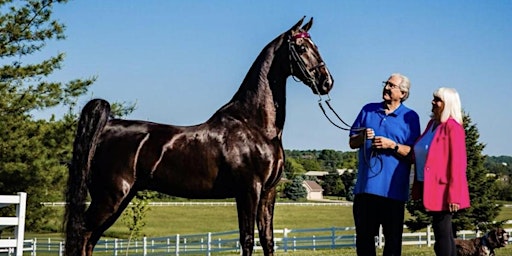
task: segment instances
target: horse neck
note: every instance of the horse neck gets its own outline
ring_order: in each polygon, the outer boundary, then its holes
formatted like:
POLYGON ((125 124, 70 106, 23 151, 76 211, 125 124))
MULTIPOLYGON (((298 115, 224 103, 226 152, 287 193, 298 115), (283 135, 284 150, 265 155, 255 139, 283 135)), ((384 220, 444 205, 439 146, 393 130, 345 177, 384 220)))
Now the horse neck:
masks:
POLYGON ((270 138, 281 137, 282 132, 285 120, 286 86, 286 80, 289 74, 281 63, 289 61, 287 55, 285 60, 281 55, 275 55, 279 46, 276 42, 277 39, 263 50, 258 57, 247 74, 239 89, 230 102, 223 107, 220 111, 225 110, 224 113, 229 112, 231 116, 241 119, 245 122, 249 122, 258 127, 262 127, 270 138))

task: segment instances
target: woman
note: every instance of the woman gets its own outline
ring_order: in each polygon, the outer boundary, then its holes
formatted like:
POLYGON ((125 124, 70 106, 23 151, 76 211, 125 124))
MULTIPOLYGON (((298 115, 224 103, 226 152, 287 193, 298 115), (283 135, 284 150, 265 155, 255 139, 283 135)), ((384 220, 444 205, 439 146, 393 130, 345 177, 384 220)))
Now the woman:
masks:
POLYGON ((431 118, 425 130, 413 147, 416 169, 412 195, 413 199, 422 199, 425 208, 433 218, 432 224, 436 241, 434 246, 434 250, 437 256, 456 256, 456 249, 453 237, 452 222, 452 215, 459 210, 470 207, 470 202, 466 172, 467 160, 466 156, 465 133, 463 126, 460 96, 454 88, 440 88, 433 93, 431 118))

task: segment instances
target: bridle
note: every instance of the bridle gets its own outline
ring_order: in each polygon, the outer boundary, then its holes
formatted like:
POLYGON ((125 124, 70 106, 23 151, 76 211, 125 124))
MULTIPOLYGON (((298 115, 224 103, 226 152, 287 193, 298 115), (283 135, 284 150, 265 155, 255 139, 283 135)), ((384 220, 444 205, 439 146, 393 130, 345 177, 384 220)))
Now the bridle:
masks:
POLYGON ((314 91, 319 97, 318 104, 324 115, 328 120, 331 124, 340 129, 347 131, 361 131, 366 128, 355 128, 353 127, 343 120, 333 108, 330 103, 331 98, 328 93, 325 101, 319 92, 318 86, 316 82, 315 78, 311 72, 313 71, 320 72, 319 69, 325 66, 325 62, 320 62, 320 63, 308 69, 304 61, 296 49, 297 44, 295 40, 301 38, 305 38, 310 39, 310 34, 306 32, 302 32, 292 36, 290 36, 288 40, 290 64, 291 75, 295 81, 300 82, 300 80, 293 75, 293 64, 292 60, 296 63, 302 75, 306 78, 307 82, 311 84, 314 91), (322 103, 323 101, 328 106, 331 111, 345 127, 339 125, 332 121, 332 119, 328 116, 322 103))
MULTIPOLYGON (((293 64, 292 59, 296 63, 301 73, 312 86, 312 87, 315 92, 319 97, 318 104, 324 115, 330 123, 341 130, 350 131, 360 132, 367 129, 364 127, 353 127, 343 120, 334 109, 330 103, 331 98, 327 92, 327 98, 328 99, 324 100, 319 92, 318 86, 312 73, 310 72, 315 71, 319 72, 319 68, 325 66, 325 62, 320 62, 319 64, 312 67, 308 69, 304 61, 294 46, 297 46, 295 40, 301 38, 305 38, 310 39, 310 34, 306 32, 302 32, 292 36, 290 36, 288 40, 290 65, 291 75, 296 82, 300 82, 300 79, 299 79, 293 75, 293 64), (322 103, 323 101, 328 106, 331 111, 345 127, 337 124, 328 116, 322 103)), ((363 150, 363 157, 365 160, 365 164, 369 167, 371 171, 372 165, 368 162, 369 158, 367 157, 366 150, 363 150)), ((363 145, 365 145, 367 140, 366 133, 364 133, 364 141, 363 145)), ((374 156, 375 152, 372 151, 370 154, 370 158, 374 156)), ((382 161, 382 159, 377 156, 377 160, 382 161)), ((382 170, 380 170, 374 175, 377 175, 382 170)))

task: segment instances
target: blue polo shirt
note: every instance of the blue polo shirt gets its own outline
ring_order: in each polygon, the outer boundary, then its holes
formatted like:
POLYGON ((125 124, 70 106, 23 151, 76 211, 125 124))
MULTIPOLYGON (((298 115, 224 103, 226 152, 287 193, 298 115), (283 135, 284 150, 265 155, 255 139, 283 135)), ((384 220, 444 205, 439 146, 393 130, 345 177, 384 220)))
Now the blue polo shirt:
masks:
MULTIPOLYGON (((411 165, 410 161, 402 158, 395 154, 393 149, 373 149, 371 146, 371 140, 367 140, 359 150, 358 171, 356 184, 354 190, 354 194, 365 193, 377 195, 406 202, 409 196, 409 181, 411 165)), ((407 145, 412 147, 420 134, 420 126, 419 117, 416 112, 402 104, 393 112, 386 115, 383 102, 378 103, 370 103, 364 106, 357 117, 352 127, 356 128, 361 127, 371 128, 375 131, 375 136, 381 136, 386 137, 400 144, 407 145)), ((351 130, 350 135, 354 135, 359 132, 351 130)))

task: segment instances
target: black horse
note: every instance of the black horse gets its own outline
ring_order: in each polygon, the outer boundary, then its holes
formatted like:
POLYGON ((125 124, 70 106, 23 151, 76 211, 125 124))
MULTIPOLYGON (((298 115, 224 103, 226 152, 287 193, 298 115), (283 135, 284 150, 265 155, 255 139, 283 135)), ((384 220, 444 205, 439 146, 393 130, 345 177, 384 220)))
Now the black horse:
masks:
POLYGON ((236 198, 238 221, 243 255, 252 255, 254 243, 254 227, 256 222, 262 247, 265 255, 274 255, 273 216, 277 184, 281 177, 284 165, 284 153, 282 143, 282 135, 285 119, 286 81, 289 76, 297 77, 312 89, 313 93, 321 95, 327 94, 333 86, 333 80, 308 32, 313 22, 313 18, 301 28, 303 18, 290 29, 280 35, 265 47, 252 65, 239 89, 230 101, 222 107, 206 122, 192 126, 179 126, 140 121, 113 119, 109 120, 110 106, 106 100, 93 99, 84 106, 79 120, 75 140, 66 196, 66 236, 65 249, 66 255, 92 255, 94 247, 104 232, 115 222, 138 191, 148 189, 180 197, 191 198, 236 198), (86 211, 85 204, 88 190, 92 201, 86 211))

